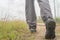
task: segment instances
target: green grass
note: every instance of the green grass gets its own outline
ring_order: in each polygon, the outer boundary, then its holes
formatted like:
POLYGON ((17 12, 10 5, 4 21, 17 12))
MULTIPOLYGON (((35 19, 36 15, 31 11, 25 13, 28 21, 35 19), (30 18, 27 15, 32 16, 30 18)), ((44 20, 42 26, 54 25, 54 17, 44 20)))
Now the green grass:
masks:
POLYGON ((56 18, 56 22, 59 23, 60 23, 60 18, 56 18))
MULTIPOLYGON (((0 21, 0 40, 26 40, 26 37, 28 37, 29 35, 31 35, 28 30, 27 27, 29 26, 25 23, 27 22, 21 21, 20 20, 18 21, 14 20, 16 21, 5 21, 7 22, 3 21, 0 21), (27 35, 28 35, 28 36, 25 36, 27 35)), ((30 40, 31 39, 32 40, 31 37, 27 38, 30 40)))
MULTIPOLYGON (((0 40, 34 40, 36 36, 35 35, 37 34, 31 34, 28 28, 28 26, 26 22, 24 21, 19 20, 15 20, 13 21, 0 21, 0 40)), ((41 21, 39 20, 36 22, 41 22, 42 20, 41 21)))
POLYGON ((37 19, 38 24, 39 23, 43 23, 43 21, 40 17, 40 15, 37 19))

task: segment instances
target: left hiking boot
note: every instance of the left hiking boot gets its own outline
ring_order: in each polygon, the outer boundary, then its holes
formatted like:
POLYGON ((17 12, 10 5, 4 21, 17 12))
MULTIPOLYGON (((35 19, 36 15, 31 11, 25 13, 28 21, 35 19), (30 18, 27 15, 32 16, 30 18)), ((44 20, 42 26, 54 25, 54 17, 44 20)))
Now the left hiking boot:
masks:
POLYGON ((32 28, 30 29, 31 33, 35 33, 36 31, 37 30, 32 28))
POLYGON ((35 33, 36 31, 36 25, 34 26, 29 26, 29 28, 31 32, 31 33, 35 33))
POLYGON ((50 19, 49 18, 46 22, 46 32, 45 39, 54 39, 55 37, 55 28, 56 24, 54 20, 50 19))

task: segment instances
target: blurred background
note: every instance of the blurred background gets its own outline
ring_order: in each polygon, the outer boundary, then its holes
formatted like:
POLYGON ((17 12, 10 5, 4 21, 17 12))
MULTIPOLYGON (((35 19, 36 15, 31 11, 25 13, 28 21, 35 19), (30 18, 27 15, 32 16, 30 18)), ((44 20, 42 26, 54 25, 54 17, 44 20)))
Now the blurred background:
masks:
MULTIPOLYGON (((38 5, 37 0, 35 0, 35 4, 33 5, 35 5, 35 9, 37 17, 37 33, 31 34, 28 28, 28 26, 25 20, 26 20, 25 11, 25 1, 27 0, 0 0, 0 40, 41 40, 39 39, 44 40, 45 40, 44 37, 46 29, 44 24, 42 20, 41 21, 40 13, 40 9, 38 5)), ((51 8, 51 9, 53 16, 54 20, 55 19, 57 24, 56 31, 56 40, 60 40, 60 0, 49 0, 51 8)))
MULTIPOLYGON (((0 20, 16 20, 14 19, 26 20, 25 15, 25 0, 0 0, 0 20)), ((56 18, 60 18, 60 1, 58 0, 49 0, 52 11, 53 17, 56 18)), ((40 9, 38 5, 37 0, 35 0, 35 10, 38 18, 39 15, 40 17, 40 9)))

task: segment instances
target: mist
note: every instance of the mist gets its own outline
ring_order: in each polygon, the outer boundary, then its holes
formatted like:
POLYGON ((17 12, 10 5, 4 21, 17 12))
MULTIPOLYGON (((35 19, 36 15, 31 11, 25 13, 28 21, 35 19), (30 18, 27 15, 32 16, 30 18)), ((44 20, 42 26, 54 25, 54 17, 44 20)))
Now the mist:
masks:
MULTIPOLYGON (((25 0, 0 0, 0 20, 5 20, 3 19, 9 20, 13 20, 17 19, 26 20, 25 13, 25 0)), ((56 5, 55 3, 56 8, 55 6, 56 10, 56 17, 60 17, 60 10, 59 12, 60 8, 60 4, 59 6, 60 2, 59 0, 56 0, 56 5)), ((36 15, 39 16, 40 16, 40 10, 39 6, 37 2, 37 0, 35 0, 35 7, 36 15)), ((55 17, 55 15, 54 10, 55 12, 54 7, 54 0, 49 0, 52 11, 53 17, 55 17)))

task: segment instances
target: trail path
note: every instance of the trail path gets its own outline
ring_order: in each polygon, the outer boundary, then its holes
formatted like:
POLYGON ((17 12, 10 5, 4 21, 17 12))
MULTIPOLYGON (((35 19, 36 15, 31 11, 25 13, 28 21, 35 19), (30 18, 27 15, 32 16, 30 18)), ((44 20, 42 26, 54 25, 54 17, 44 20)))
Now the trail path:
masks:
MULTIPOLYGON (((46 40, 44 36, 45 36, 46 29, 44 24, 42 23, 37 23, 37 31, 34 35, 33 33, 34 39, 35 40, 46 40)), ((53 40, 60 40, 60 25, 57 25, 56 30, 56 38, 53 40)))

